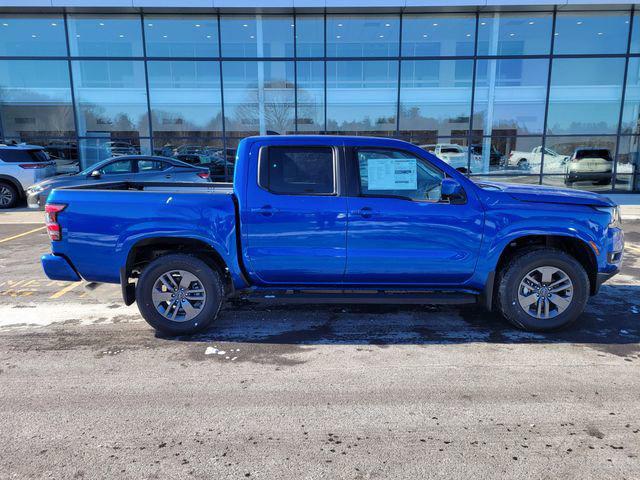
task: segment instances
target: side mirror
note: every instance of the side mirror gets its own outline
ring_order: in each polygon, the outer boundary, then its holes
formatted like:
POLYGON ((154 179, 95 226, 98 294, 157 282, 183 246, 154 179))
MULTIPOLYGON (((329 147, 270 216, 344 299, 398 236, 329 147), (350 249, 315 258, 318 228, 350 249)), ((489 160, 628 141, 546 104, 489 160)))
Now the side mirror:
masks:
POLYGON ((441 197, 444 198, 454 197, 460 195, 462 192, 462 188, 460 184, 455 179, 451 178, 444 178, 441 185, 441 197))
POLYGON ((93 178, 97 179, 101 177, 101 174, 99 170, 95 170, 90 173, 90 177, 93 178))

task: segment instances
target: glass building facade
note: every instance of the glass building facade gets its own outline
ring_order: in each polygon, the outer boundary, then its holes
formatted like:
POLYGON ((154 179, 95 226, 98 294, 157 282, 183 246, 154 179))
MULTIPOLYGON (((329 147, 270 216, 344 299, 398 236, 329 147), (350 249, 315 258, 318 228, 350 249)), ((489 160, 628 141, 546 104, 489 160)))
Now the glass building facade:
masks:
POLYGON ((110 156, 135 153, 175 156, 194 163, 223 162, 217 177, 221 180, 232 177, 236 146, 243 137, 258 134, 341 134, 397 137, 421 146, 474 178, 533 184, 560 185, 599 191, 640 191, 638 154, 640 146, 640 27, 638 17, 631 8, 624 10, 434 13, 149 14, 141 13, 113 14, 30 14, 0 13, 0 136, 7 142, 42 144, 63 168, 82 168, 110 156), (596 155, 595 164, 609 164, 610 176, 594 180, 587 177, 567 181, 571 163, 585 156, 596 155))

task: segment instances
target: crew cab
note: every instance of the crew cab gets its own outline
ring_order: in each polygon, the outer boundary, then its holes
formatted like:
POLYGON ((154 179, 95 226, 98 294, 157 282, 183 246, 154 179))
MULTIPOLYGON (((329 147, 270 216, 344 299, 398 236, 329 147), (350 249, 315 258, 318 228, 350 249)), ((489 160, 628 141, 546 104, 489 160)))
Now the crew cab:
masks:
POLYGON ((143 317, 157 330, 172 334, 194 333, 211 325, 225 300, 239 296, 268 302, 343 303, 475 303, 499 312, 517 327, 532 330, 550 330, 568 325, 579 317, 590 295, 595 295, 601 283, 619 271, 625 243, 618 209, 610 199, 593 193, 546 187, 474 182, 449 165, 415 145, 394 139, 332 136, 269 136, 245 138, 239 145, 233 184, 168 184, 125 182, 54 189, 45 208, 52 252, 41 257, 46 275, 55 280, 121 283, 125 304, 137 303, 143 317))

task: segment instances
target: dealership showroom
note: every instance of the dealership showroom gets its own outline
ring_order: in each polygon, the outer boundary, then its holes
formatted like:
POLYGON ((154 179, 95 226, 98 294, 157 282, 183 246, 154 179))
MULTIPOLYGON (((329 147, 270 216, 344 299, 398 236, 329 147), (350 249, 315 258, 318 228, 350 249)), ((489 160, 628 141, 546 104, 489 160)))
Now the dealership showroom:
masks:
POLYGON ((418 145, 475 179, 559 186, 603 192, 640 192, 640 177, 637 173, 640 127, 640 16, 632 4, 553 2, 436 2, 382 1, 349 3, 324 1, 259 2, 136 0, 2 0, 0 12, 0 136, 6 144, 25 143, 43 146, 57 164, 59 174, 77 172, 104 158, 137 153, 170 156, 196 164, 217 165, 215 180, 231 180, 238 141, 255 134, 335 134, 397 137, 418 145), (599 171, 600 176, 568 176, 582 162, 581 172, 599 171))

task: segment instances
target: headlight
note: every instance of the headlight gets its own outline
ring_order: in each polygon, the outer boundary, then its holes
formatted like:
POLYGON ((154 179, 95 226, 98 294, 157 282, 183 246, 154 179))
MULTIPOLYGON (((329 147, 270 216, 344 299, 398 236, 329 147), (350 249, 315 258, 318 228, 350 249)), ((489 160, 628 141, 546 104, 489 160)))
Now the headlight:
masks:
POLYGON ((609 227, 618 227, 618 228, 622 226, 622 221, 619 206, 613 207, 597 207, 596 210, 608 213, 610 216, 609 227))
POLYGON ((27 193, 30 194, 37 194, 43 191, 44 189, 44 187, 37 185, 33 185, 27 189, 27 193))

